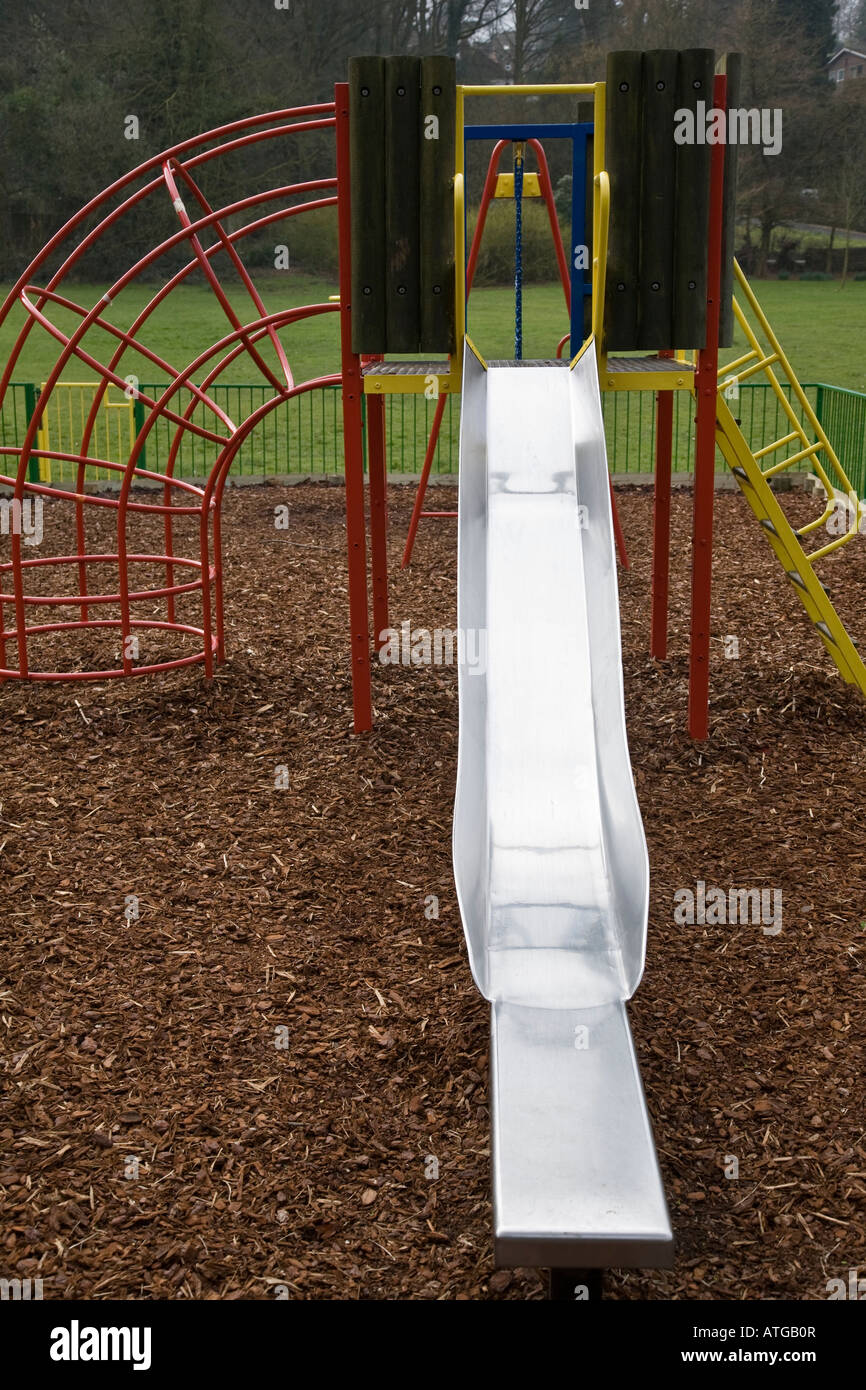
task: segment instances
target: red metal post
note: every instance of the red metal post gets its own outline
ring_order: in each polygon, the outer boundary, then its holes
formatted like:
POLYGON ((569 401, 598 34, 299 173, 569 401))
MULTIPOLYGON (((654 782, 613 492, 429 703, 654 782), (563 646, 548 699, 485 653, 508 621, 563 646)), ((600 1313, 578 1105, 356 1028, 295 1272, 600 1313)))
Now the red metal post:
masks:
MULTIPOLYGON (((673 425, 673 391, 659 391, 657 396, 656 443, 653 524, 653 542, 651 596, 651 626, 650 655, 661 660, 666 659, 669 590, 671 486, 673 425)), ((663 357, 673 357, 673 351, 662 350, 659 355, 663 357)))
POLYGON ((468 299, 474 278, 480 244, 490 204, 494 196, 499 166, 502 154, 510 142, 506 140, 499 140, 494 147, 489 162, 471 246, 467 261, 466 280, 466 295, 468 299))
POLYGON ((410 563, 416 534, 421 516, 426 514, 422 510, 439 435, 447 397, 446 393, 441 393, 438 399, 424 460, 421 477, 419 482, 401 565, 403 569, 410 563))
POLYGON ((547 209, 561 279, 569 312, 571 305, 571 281, 568 262, 563 244, 546 154, 539 140, 531 138, 527 143, 535 152, 537 161, 540 192, 547 209))
MULTIPOLYGON (((445 395, 439 395, 418 486, 400 568, 406 568, 411 560, 420 519, 428 515, 423 508, 431 470, 439 435, 446 402, 445 395)), ((467 260, 466 277, 466 297, 468 301, 473 282, 481 240, 491 202, 494 198, 499 166, 502 155, 511 142, 503 139, 496 143, 490 157, 474 232, 467 260)), ((456 516, 456 512, 436 513, 443 516, 456 516)))
MULTIPOLYGON (((703 741, 708 735, 709 673, 716 408, 718 382, 718 354, 724 169, 724 144, 712 146, 708 246, 707 325, 705 346, 699 351, 695 382, 697 409, 693 520, 692 577, 688 730, 692 738, 703 741)), ((715 109, 726 109, 726 76, 715 77, 713 98, 715 109)))
POLYGON ((609 490, 612 512, 613 527, 616 547, 620 562, 625 570, 630 569, 630 562, 628 557, 624 535, 618 513, 612 479, 609 474, 609 490))
POLYGON ((342 387, 350 632, 354 731, 363 732, 372 728, 369 615, 368 608, 363 463, 362 385, 359 356, 352 351, 349 114, 349 91, 347 82, 335 84, 338 197, 339 261, 342 387))

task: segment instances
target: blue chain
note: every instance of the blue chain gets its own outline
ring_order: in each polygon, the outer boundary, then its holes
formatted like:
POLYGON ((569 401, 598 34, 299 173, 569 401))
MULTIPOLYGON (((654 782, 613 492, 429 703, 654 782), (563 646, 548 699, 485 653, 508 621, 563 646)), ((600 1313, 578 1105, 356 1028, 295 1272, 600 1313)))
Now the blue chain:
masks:
POLYGON ((523 266, 522 261, 522 209, 524 162, 524 142, 515 142, 514 149, 515 240, 515 360, 522 360, 522 335, 523 331, 522 308, 523 266))

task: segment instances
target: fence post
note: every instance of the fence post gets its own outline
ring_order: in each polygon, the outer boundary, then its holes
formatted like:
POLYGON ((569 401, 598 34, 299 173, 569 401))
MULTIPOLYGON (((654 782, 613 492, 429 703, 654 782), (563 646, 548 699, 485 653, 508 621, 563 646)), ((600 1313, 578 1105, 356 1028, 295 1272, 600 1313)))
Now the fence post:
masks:
MULTIPOLYGON (((24 386, 26 419, 28 428, 32 420, 40 394, 40 390, 35 383, 27 382, 24 386)), ((39 459, 32 454, 28 464, 28 480, 32 482, 39 482, 39 459)))
MULTIPOLYGON (((145 417, 143 403, 137 394, 132 401, 132 411, 133 419, 134 437, 133 444, 140 435, 143 429, 145 417)), ((146 468, 146 445, 142 447, 138 458, 137 467, 146 468)))

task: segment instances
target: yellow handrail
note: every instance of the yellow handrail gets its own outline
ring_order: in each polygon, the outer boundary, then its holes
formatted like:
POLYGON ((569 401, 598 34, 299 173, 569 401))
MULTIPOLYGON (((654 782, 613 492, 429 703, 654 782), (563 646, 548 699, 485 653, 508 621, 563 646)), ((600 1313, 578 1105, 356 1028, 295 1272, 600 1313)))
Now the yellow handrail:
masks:
POLYGON ((455 323, 456 353, 451 362, 450 373, 452 380, 457 382, 451 389, 459 391, 462 381, 462 374, 465 328, 466 298, 465 227, 465 184, 463 172, 456 172, 454 178, 454 206, 455 264, 455 323))
POLYGON ((608 173, 602 169, 595 177, 596 196, 594 200, 593 253, 592 274, 592 331, 601 352, 604 312, 604 303, 610 205, 610 183, 608 173))
POLYGON ((458 88, 465 96, 489 96, 516 95, 520 96, 543 95, 593 95, 600 83, 590 83, 588 84, 526 84, 477 86, 479 85, 464 85, 458 88))

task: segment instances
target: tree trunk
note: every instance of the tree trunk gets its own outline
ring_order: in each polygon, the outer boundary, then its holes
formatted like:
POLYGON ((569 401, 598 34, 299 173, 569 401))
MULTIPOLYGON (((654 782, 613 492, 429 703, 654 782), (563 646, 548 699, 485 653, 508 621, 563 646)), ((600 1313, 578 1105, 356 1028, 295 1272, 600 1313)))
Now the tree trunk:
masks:
POLYGON ((457 57, 464 6, 464 0, 448 0, 447 7, 447 54, 455 58, 457 57))
POLYGON ((840 288, 844 286, 846 282, 848 272, 851 235, 851 200, 850 195, 846 198, 845 212, 846 236, 843 258, 840 288))
POLYGON ((757 277, 761 279, 766 277, 767 273, 771 239, 774 223, 770 217, 763 215, 761 219, 761 231, 757 277))
POLYGON ((835 222, 831 227, 825 265, 825 273, 831 274, 833 267, 833 252, 836 229, 835 222))
POLYGON ((526 21, 526 0, 515 0, 514 15, 514 31, 511 74, 511 80, 514 85, 522 82, 525 59, 526 21))

